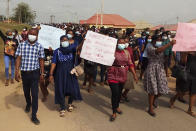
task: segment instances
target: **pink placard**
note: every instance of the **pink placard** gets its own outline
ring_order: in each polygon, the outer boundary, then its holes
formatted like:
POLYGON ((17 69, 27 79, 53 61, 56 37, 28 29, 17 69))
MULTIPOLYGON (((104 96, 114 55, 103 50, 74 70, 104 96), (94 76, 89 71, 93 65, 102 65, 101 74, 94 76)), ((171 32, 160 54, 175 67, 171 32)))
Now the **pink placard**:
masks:
POLYGON ((188 23, 179 23, 178 26, 177 33, 175 38, 176 42, 176 44, 174 45, 172 50, 175 51, 179 51, 183 52, 190 51, 196 51, 196 24, 188 23))

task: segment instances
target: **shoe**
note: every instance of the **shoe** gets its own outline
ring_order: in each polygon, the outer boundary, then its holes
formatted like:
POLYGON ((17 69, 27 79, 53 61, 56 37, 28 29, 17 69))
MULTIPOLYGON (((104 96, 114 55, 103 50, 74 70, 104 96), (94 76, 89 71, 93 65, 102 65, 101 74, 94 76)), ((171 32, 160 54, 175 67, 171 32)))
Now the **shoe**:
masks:
POLYGON ((115 121, 116 117, 114 117, 113 114, 110 118, 110 120, 111 122, 115 121))
POLYGON ((32 116, 31 120, 35 125, 39 125, 40 123, 40 121, 35 117, 34 119, 32 116))
POLYGON ((104 82, 100 82, 100 85, 103 86, 104 86, 104 82))
POLYGON ((9 86, 9 79, 6 79, 5 84, 5 86, 9 86))
POLYGON ((74 107, 72 106, 74 105, 69 105, 67 110, 69 111, 67 112, 73 112, 74 107))
POLYGON ((153 104, 154 108, 158 108, 159 106, 158 101, 156 99, 155 102, 153 104))
POLYGON ((27 113, 31 112, 30 111, 31 106, 27 105, 25 109, 25 112, 27 113))
POLYGON ((11 79, 11 84, 14 84, 14 79, 11 79))
POLYGON ((60 117, 64 117, 65 115, 65 110, 61 110, 60 113, 60 117))
POLYGON ((188 103, 182 98, 178 98, 178 102, 179 100, 180 102, 186 104, 184 103, 188 103))
POLYGON ((196 114, 192 111, 187 111, 188 114, 193 117, 196 118, 196 114))
POLYGON ((148 110, 148 114, 152 116, 152 117, 156 117, 156 114, 155 113, 150 111, 151 110, 148 110))
POLYGON ((118 114, 122 115, 124 113, 121 111, 117 111, 118 114))

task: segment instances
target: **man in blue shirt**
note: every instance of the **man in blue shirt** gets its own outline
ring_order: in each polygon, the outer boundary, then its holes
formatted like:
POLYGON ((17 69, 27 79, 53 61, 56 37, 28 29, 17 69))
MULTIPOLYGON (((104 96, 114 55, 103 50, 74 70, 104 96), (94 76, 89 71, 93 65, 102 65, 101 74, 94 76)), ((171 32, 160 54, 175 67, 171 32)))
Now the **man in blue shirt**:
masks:
POLYGON ((24 95, 26 100, 27 105, 26 106, 25 112, 30 112, 30 108, 32 105, 32 117, 31 119, 33 123, 37 125, 41 123, 40 122, 37 118, 36 113, 37 115, 38 105, 38 90, 39 78, 42 82, 44 79, 44 59, 45 57, 44 52, 44 48, 37 42, 38 34, 38 30, 36 29, 30 29, 28 35, 28 40, 20 44, 17 49, 16 54, 16 65, 15 78, 19 83, 19 77, 20 79, 19 72, 19 67, 21 71, 24 95), (31 99, 31 95, 32 97, 32 102, 31 99))

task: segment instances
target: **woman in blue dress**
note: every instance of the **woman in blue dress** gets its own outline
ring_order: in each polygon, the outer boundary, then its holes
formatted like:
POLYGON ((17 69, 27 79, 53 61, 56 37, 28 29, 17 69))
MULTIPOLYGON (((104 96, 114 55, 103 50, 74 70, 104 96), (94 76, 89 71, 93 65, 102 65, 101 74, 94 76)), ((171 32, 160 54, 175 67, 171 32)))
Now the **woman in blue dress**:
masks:
POLYGON ((61 47, 54 51, 54 53, 51 67, 50 74, 50 82, 54 81, 55 85, 55 104, 59 104, 60 106, 60 116, 63 117, 65 112, 66 107, 65 104, 65 97, 68 96, 69 96, 68 103, 68 111, 71 112, 73 111, 73 106, 72 104, 73 100, 82 100, 82 98, 80 92, 79 86, 77 78, 73 73, 73 75, 70 73, 71 71, 77 63, 76 63, 75 59, 76 55, 76 51, 78 44, 78 43, 68 36, 66 35, 65 35, 60 38, 61 45, 59 46, 61 47))

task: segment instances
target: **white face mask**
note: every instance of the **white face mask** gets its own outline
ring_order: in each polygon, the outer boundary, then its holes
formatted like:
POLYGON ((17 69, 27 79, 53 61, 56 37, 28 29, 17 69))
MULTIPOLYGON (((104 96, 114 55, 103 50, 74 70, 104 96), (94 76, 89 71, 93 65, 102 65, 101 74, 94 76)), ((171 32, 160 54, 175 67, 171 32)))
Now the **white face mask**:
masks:
POLYGON ((63 41, 65 42, 61 42, 62 47, 68 47, 69 46, 69 42, 67 41, 63 41))
POLYGON ((128 48, 129 44, 130 43, 126 43, 125 46, 125 48, 128 48))
POLYGON ((155 45, 156 47, 160 48, 162 46, 162 42, 161 41, 157 41, 155 45))
POLYGON ((163 40, 167 40, 168 39, 167 36, 163 36, 162 38, 163 40))
POLYGON ((12 39, 15 37, 12 35, 11 36, 7 36, 7 38, 12 39))
POLYGON ((171 35, 168 35, 169 38, 171 38, 171 35))
POLYGON ((70 34, 67 34, 68 39, 72 39, 74 37, 70 34))
POLYGON ((37 36, 33 35, 28 35, 28 38, 30 42, 35 42, 37 38, 37 36))
POLYGON ((74 32, 78 35, 80 35, 80 32, 78 31, 74 32))

